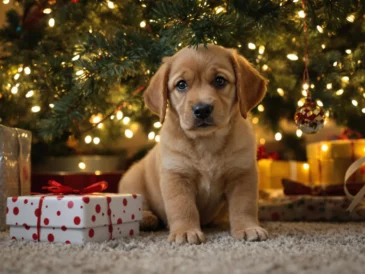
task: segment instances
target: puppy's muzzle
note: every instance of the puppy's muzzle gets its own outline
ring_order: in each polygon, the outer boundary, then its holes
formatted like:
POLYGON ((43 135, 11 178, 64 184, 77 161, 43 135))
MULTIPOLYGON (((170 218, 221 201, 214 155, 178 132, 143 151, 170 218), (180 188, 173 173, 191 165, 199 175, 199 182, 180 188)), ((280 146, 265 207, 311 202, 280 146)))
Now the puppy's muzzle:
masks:
POLYGON ((195 126, 198 127, 205 127, 214 125, 214 123, 210 116, 212 116, 211 115, 213 111, 213 105, 204 103, 199 103, 195 105, 192 108, 193 115, 195 119, 195 126))

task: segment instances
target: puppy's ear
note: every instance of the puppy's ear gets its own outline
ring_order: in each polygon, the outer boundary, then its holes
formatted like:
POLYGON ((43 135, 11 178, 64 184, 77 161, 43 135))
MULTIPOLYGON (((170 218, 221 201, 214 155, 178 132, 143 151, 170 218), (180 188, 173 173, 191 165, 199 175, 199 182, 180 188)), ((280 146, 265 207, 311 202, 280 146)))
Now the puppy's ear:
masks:
POLYGON ((263 98, 265 94, 267 89, 267 85, 268 81, 263 77, 260 74, 245 58, 238 54, 236 50, 232 50, 231 58, 236 78, 236 89, 240 112, 243 118, 247 118, 247 113, 259 103, 263 98))
POLYGON ((149 109, 160 117, 160 122, 163 123, 165 118, 166 112, 167 103, 168 83, 169 65, 168 58, 164 58, 163 63, 155 74, 150 81, 149 85, 144 93, 144 99, 145 103, 149 109))

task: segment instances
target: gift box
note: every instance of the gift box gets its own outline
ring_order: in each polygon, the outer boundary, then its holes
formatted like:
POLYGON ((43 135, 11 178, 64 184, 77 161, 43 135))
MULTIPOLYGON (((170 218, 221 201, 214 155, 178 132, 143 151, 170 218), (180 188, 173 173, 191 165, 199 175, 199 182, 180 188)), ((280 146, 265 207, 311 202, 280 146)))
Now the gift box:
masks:
POLYGON ((139 222, 142 218, 142 196, 134 194, 93 193, 85 195, 37 195, 31 196, 9 197, 7 201, 6 216, 7 224, 10 225, 10 234, 11 238, 19 240, 42 241, 78 244, 89 242, 98 242, 128 236, 139 235, 139 222))
POLYGON ((285 178, 290 179, 301 182, 307 184, 309 181, 309 166, 306 162, 287 161, 283 161, 268 159, 262 159, 258 161, 259 181, 259 189, 263 190, 266 189, 282 189, 282 185, 281 181, 285 178))
POLYGON ((30 159, 31 149, 31 132, 22 129, 12 128, 0 125, 0 232, 6 229, 5 220, 6 200, 8 196, 30 195, 30 185, 31 163, 30 159))
MULTIPOLYGON (((307 145, 307 152, 308 162, 310 166, 310 180, 312 185, 328 186, 331 185, 343 184, 346 171, 351 164, 356 160, 364 156, 365 156, 365 139, 359 139, 355 140, 340 140, 324 141, 307 145)), ((349 180, 349 183, 365 183, 365 166, 358 170, 349 180)))

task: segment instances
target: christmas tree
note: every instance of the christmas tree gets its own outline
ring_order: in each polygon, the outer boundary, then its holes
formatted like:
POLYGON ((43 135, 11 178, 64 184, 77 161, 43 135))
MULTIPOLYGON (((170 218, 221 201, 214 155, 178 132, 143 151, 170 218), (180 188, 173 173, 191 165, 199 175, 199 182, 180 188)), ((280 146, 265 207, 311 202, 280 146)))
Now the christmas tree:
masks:
MULTIPOLYGON (((135 132, 142 129, 150 143, 159 141, 158 130, 161 125, 157 117, 145 108, 142 95, 149 80, 159 66, 163 57, 171 55, 183 47, 212 43, 236 49, 252 63, 270 81, 266 98, 251 114, 252 123, 271 130, 271 134, 293 152, 294 158, 301 159, 305 158, 302 131, 286 132, 282 127, 282 121, 292 121, 297 107, 304 103, 303 79, 305 44, 303 31, 304 19, 308 23, 309 89, 318 104, 324 106, 326 116, 340 124, 365 133, 361 118, 365 110, 365 93, 363 87, 365 76, 364 0, 306 0, 305 11, 300 0, 249 1, 231 0, 180 0, 170 1, 136 0, 111 1, 103 0, 23 0, 19 1, 3 0, 3 4, 15 4, 17 9, 8 10, 6 23, 0 30, 0 124, 30 129, 34 135, 34 154, 53 155, 80 153, 119 153, 109 145, 122 138, 132 138, 135 132)), ((266 140, 258 135, 258 142, 264 144, 266 140)))

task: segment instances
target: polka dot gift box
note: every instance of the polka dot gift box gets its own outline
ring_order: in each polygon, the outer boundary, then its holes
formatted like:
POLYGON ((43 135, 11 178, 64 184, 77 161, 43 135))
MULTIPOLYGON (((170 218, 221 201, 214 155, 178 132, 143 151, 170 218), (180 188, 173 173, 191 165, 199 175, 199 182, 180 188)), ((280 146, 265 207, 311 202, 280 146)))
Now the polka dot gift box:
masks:
POLYGON ((42 195, 11 197, 7 198, 6 216, 7 224, 10 225, 10 235, 12 239, 20 240, 58 242, 69 244, 77 244, 89 242, 99 242, 127 236, 139 235, 139 222, 142 218, 142 196, 135 194, 128 194, 92 193, 94 194, 76 195, 42 195))

